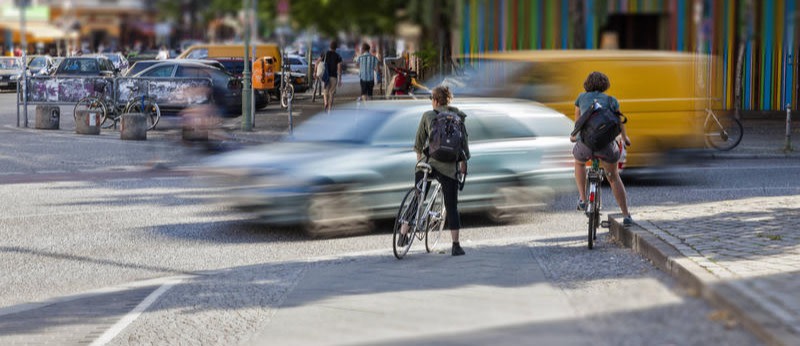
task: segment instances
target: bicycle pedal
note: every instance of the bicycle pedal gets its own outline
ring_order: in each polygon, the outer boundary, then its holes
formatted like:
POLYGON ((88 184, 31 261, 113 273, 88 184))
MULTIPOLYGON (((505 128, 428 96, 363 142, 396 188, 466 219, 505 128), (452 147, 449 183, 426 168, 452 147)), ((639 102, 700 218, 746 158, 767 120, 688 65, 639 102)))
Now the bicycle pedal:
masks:
POLYGON ((601 221, 601 227, 605 228, 609 228, 610 226, 609 222, 607 221, 601 221))

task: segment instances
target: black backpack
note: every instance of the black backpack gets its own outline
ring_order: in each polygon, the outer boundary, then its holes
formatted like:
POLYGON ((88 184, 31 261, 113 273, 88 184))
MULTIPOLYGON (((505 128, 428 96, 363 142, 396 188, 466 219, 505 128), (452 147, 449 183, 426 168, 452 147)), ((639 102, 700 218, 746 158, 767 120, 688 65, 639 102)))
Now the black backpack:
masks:
POLYGON ((627 120, 619 111, 610 107, 604 107, 595 99, 591 107, 583 114, 575 125, 575 128, 572 133, 573 136, 580 132, 581 141, 589 148, 593 151, 597 151, 601 150, 614 141, 617 136, 621 133, 621 127, 627 120))
POLYGON ((447 112, 437 112, 431 124, 431 129, 428 140, 428 155, 438 161, 445 162, 457 162, 462 154, 462 144, 466 136, 466 130, 461 118, 458 114, 447 112))

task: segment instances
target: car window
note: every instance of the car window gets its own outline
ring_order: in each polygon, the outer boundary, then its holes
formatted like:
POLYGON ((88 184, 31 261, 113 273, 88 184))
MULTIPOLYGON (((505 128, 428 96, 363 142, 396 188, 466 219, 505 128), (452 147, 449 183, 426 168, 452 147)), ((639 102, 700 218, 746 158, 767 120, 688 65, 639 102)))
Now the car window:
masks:
POLYGON ((32 60, 29 65, 31 67, 43 67, 46 63, 46 58, 42 57, 37 57, 32 60))
POLYGON ((573 122, 565 116, 558 114, 541 114, 541 111, 528 109, 517 109, 509 112, 514 118, 533 131, 538 136, 569 136, 574 126, 573 122))
POLYGON ((140 72, 153 65, 157 63, 155 62, 136 62, 138 63, 134 63, 134 64, 127 73, 127 75, 131 76, 135 75, 140 72))
POLYGON ((205 69, 193 66, 179 66, 176 73, 176 77, 202 78, 208 78, 209 74, 205 69))
POLYGON ((152 69, 143 73, 142 76, 149 77, 170 77, 172 76, 173 66, 169 65, 165 65, 167 66, 159 66, 152 69))
POLYGON ((99 72, 100 68, 97 61, 92 59, 81 59, 80 61, 79 59, 80 68, 79 66, 80 72, 99 72))
POLYGON ((388 121, 376 132, 372 138, 372 144, 377 145, 396 145, 413 146, 415 139, 416 133, 421 117, 422 113, 416 110, 415 112, 398 114, 388 121))
POLYGON ((188 54, 186 58, 191 59, 204 59, 208 57, 208 49, 202 48, 203 49, 198 49, 194 50, 188 54))
MULTIPOLYGON (((484 127, 489 139, 496 140, 503 139, 533 137, 535 136, 532 130, 518 121, 512 118, 507 114, 499 111, 480 109, 470 111, 484 127)), ((476 140, 471 132, 468 131, 471 140, 476 140)))

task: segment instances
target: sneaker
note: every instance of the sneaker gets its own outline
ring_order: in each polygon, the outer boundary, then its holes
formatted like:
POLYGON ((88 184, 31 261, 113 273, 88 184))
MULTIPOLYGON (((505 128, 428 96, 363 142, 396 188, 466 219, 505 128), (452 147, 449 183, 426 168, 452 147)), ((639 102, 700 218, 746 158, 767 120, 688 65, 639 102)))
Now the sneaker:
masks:
POLYGON ((454 243, 452 249, 452 256, 458 256, 465 255, 465 251, 460 247, 460 244, 456 243, 454 243))
POLYGON ((398 236, 397 245, 399 247, 403 247, 407 245, 409 240, 409 238, 407 234, 403 235, 401 234, 399 238, 398 236))
POLYGON ((628 216, 623 218, 623 226, 627 227, 632 225, 633 224, 633 220, 631 216, 628 216))
POLYGON ((577 209, 578 211, 582 211, 586 209, 586 203, 583 201, 579 200, 577 204, 577 209))

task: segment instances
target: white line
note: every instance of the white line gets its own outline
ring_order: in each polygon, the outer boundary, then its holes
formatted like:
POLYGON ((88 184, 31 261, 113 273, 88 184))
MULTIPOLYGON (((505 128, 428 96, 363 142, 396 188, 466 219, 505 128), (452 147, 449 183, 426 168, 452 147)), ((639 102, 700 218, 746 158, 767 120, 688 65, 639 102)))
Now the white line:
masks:
POLYGON ((175 285, 181 282, 180 280, 176 280, 164 284, 157 289, 148 296, 139 304, 119 321, 110 328, 91 344, 89 346, 98 346, 107 344, 109 342, 126 328, 130 324, 136 320, 139 316, 163 294, 175 285))

